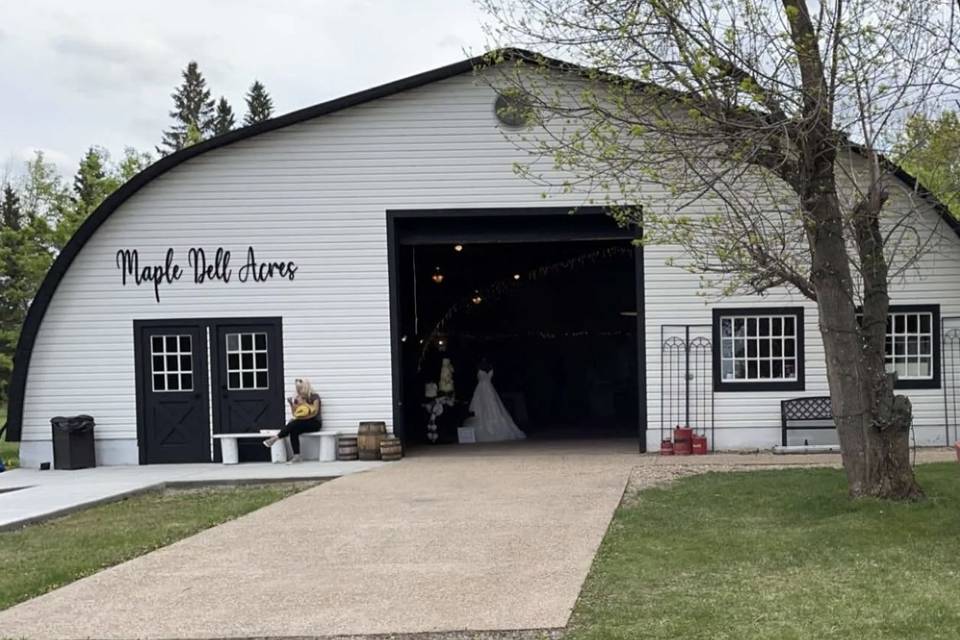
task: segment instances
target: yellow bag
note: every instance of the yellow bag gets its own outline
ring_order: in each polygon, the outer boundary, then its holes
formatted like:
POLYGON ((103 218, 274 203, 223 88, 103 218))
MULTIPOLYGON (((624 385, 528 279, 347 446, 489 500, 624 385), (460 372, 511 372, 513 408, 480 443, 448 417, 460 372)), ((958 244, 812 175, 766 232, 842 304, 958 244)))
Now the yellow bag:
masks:
POLYGON ((313 411, 311 406, 306 404, 297 404, 293 410, 293 415, 295 419, 303 419, 308 418, 312 416, 313 411))

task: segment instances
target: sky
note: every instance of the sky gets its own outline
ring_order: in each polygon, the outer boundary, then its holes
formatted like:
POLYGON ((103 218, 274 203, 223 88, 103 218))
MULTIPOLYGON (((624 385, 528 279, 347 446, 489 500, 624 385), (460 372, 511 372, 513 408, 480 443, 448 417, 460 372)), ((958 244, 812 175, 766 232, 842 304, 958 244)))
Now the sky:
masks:
POLYGON ((0 164, 15 172, 38 148, 69 177, 83 153, 91 144, 106 147, 116 159, 127 145, 151 153, 170 121, 171 93, 181 81, 181 72, 190 60, 196 60, 215 98, 225 95, 240 120, 244 111, 243 95, 255 78, 263 82, 274 100, 274 116, 447 64, 484 52, 486 41, 482 31, 483 14, 471 0, 211 0, 148 2, 135 0, 1 0, 3 18, 0 22, 0 76, 4 99, 0 101, 0 164))

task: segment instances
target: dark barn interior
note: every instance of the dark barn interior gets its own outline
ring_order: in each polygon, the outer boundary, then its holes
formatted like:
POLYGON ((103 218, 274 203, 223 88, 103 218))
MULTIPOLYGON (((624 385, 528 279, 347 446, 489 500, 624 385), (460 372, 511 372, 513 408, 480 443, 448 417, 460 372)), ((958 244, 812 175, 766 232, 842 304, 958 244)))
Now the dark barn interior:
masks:
POLYGON ((532 439, 629 437, 637 435, 639 396, 636 302, 636 252, 629 239, 602 239, 505 242, 432 242, 428 244, 404 244, 395 249, 404 427, 407 439, 413 443, 426 441, 425 384, 438 382, 442 359, 449 358, 454 366, 455 403, 440 422, 440 443, 457 441, 456 429, 468 415, 467 408, 476 385, 477 365, 485 357, 494 367, 493 383, 516 423, 532 439))

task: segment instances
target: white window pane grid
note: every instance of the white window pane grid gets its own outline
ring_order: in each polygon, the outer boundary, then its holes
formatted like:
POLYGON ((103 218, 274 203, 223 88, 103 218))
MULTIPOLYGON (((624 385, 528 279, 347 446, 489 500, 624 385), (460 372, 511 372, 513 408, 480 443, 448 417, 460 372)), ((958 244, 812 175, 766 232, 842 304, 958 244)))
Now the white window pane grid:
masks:
POLYGON ((232 333, 226 335, 227 359, 227 384, 229 390, 261 390, 269 388, 269 381, 267 339, 267 333, 232 333))
POLYGON ((193 390, 192 335, 153 335, 151 339, 151 374, 152 388, 154 392, 188 392, 193 390))
POLYGON ((933 363, 934 359, 933 348, 933 314, 929 312, 890 312, 888 316, 886 344, 886 368, 888 372, 896 372, 900 380, 930 380, 934 378, 933 363))
POLYGON ((759 315, 739 316, 733 315, 720 317, 721 365, 721 377, 724 382, 757 382, 768 381, 789 382, 798 380, 797 361, 797 334, 800 329, 795 315, 759 315))

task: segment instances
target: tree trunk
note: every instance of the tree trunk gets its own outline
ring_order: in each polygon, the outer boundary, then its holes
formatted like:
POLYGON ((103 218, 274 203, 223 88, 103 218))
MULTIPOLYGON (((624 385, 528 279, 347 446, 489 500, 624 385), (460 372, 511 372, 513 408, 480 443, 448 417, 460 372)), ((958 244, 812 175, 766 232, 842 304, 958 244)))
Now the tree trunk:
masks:
POLYGON ((894 395, 892 378, 886 374, 884 344, 888 304, 884 263, 882 286, 876 278, 865 278, 869 287, 865 302, 863 328, 858 320, 847 245, 844 239, 842 217, 836 195, 832 166, 818 166, 812 190, 804 198, 812 225, 808 225, 808 234, 813 260, 811 278, 816 290, 831 399, 850 495, 854 497, 875 497, 887 499, 916 499, 923 496, 909 462, 909 431, 912 419, 910 402, 906 397, 894 395))

